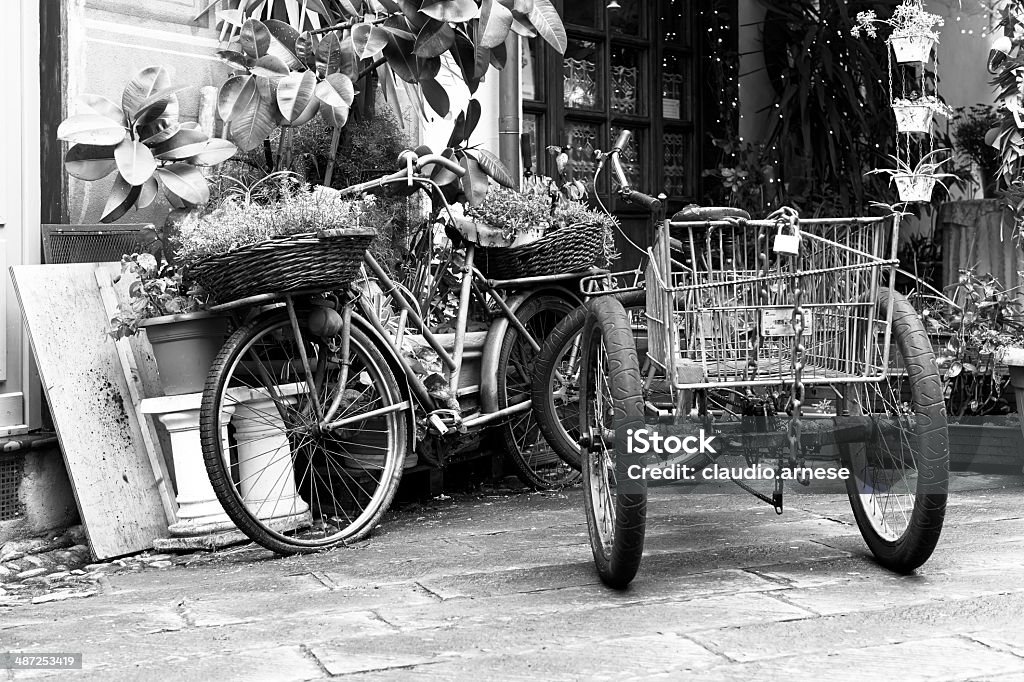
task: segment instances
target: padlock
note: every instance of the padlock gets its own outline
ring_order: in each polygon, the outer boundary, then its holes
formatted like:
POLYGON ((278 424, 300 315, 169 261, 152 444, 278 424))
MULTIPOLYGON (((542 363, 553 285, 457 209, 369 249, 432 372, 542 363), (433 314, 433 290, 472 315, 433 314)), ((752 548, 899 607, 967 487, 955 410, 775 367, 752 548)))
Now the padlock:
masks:
POLYGON ((801 238, 797 229, 793 227, 793 234, 782 234, 783 226, 780 225, 773 241, 773 251, 776 253, 796 256, 799 252, 801 238))

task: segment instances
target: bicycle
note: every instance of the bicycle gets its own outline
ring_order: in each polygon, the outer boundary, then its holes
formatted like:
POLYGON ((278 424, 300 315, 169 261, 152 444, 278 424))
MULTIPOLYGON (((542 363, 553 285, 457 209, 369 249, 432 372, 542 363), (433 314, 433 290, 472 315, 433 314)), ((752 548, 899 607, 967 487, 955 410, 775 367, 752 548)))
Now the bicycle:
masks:
MULTIPOLYGON (((577 435, 591 548, 601 581, 614 588, 625 588, 637 574, 642 558, 646 523, 647 481, 634 475, 660 463, 629 454, 621 434, 654 421, 708 430, 752 465, 770 461, 778 470, 802 471, 808 456, 819 456, 825 443, 836 451, 849 476, 844 483, 860 532, 877 560, 891 570, 908 574, 930 558, 942 529, 948 484, 948 438, 941 384, 927 334, 909 302, 892 288, 898 263, 899 217, 802 219, 791 209, 779 210, 763 221, 712 209, 696 209, 658 222, 646 269, 646 327, 642 365, 632 323, 622 303, 609 295, 595 298, 572 318, 584 320, 580 334, 555 328, 537 363, 549 373, 535 377, 535 387, 550 385, 558 371, 576 381, 579 410, 578 435, 564 428, 559 453, 571 460, 574 451, 565 435, 577 435), (823 398, 810 409, 811 392, 823 398), (578 356, 576 369, 567 361, 578 356)), ((609 155, 624 197, 652 207, 657 200, 630 189, 617 159, 622 140, 609 155)), ((783 513, 784 479, 775 475, 770 496, 739 480, 733 481, 783 513)), ((721 458, 703 453, 675 460, 673 466, 706 467, 721 458)))
MULTIPOLYGON (((460 304, 453 334, 433 334, 424 310, 407 288, 393 280, 367 249, 362 255, 363 276, 332 291, 298 289, 243 298, 214 306, 215 311, 232 311, 240 321, 212 366, 203 397, 200 424, 206 467, 218 499, 239 529, 262 546, 282 554, 311 552, 363 539, 373 530, 393 500, 407 460, 417 449, 428 461, 441 466, 457 441, 488 427, 500 427, 523 477, 537 487, 557 487, 578 481, 581 475, 559 461, 533 426, 529 393, 533 355, 556 320, 579 304, 576 282, 594 271, 507 280, 488 279, 473 265, 481 228, 452 219, 449 226, 459 233, 460 304), (492 321, 480 346, 479 373, 469 377, 467 324, 472 301, 478 308, 485 303, 492 321), (414 335, 440 359, 445 381, 421 376, 403 350, 403 341, 414 335)), ((440 212, 451 212, 430 172, 440 167, 461 177, 465 169, 443 156, 406 151, 400 159, 403 170, 341 190, 350 196, 396 184, 427 191, 440 212)))

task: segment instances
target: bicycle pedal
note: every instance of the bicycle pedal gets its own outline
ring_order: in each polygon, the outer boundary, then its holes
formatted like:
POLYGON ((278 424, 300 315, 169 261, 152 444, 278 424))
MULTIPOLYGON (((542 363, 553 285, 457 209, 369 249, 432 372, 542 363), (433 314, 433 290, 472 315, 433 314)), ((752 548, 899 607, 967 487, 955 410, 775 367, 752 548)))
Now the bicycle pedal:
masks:
POLYGON ((427 423, 430 430, 435 436, 444 436, 460 430, 462 423, 460 415, 453 410, 441 409, 430 413, 427 417, 427 423))

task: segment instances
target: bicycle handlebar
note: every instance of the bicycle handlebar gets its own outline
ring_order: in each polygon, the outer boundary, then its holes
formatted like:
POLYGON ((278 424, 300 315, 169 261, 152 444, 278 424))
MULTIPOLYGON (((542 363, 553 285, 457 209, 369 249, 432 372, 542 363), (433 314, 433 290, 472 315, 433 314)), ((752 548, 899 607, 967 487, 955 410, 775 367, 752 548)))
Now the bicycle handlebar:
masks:
POLYGON ((628 179, 620 162, 620 153, 631 137, 631 131, 623 128, 613 148, 608 154, 611 160, 612 169, 620 186, 619 195, 628 202, 640 205, 652 212, 659 210, 662 202, 656 198, 630 188, 628 179))
POLYGON ((411 173, 419 173, 427 166, 435 164, 440 165, 460 177, 465 176, 466 170, 461 165, 443 156, 435 154, 430 154, 419 157, 410 150, 406 150, 399 156, 399 160, 406 168, 391 174, 344 188, 339 192, 343 195, 360 194, 387 184, 405 181, 411 183, 417 180, 426 181, 428 178, 418 177, 411 173))

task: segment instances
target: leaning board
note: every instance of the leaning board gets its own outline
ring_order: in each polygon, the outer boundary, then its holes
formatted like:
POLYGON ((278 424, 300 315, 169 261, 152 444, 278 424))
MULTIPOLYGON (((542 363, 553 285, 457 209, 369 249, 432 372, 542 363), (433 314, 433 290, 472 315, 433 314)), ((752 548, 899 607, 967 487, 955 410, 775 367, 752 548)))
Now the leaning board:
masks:
POLYGON ((94 558, 104 559, 152 548, 154 539, 169 535, 160 494, 119 359, 117 348, 106 333, 109 324, 95 274, 97 264, 71 264, 67 265, 13 266, 11 272, 78 506, 94 558))

